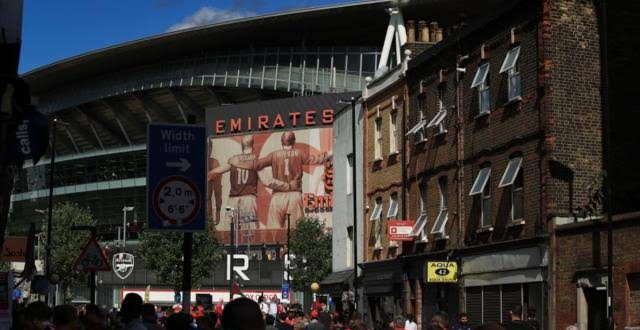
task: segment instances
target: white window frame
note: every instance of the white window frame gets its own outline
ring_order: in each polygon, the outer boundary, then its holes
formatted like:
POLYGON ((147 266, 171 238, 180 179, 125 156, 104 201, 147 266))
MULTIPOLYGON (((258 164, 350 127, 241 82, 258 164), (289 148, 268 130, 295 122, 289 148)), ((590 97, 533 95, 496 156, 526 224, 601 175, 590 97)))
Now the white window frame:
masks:
POLYGON ((524 180, 522 170, 517 175, 513 185, 511 185, 511 209, 510 213, 512 222, 524 221, 524 191, 523 186, 524 180), (520 207, 522 214, 516 218, 514 213, 516 202, 515 194, 520 194, 521 196, 519 200, 521 204, 520 207), (521 181, 518 185, 518 177, 521 181))
POLYGON ((393 155, 398 153, 398 127, 397 123, 398 111, 393 109, 390 113, 390 118, 389 141, 390 141, 389 148, 390 146, 389 151, 390 155, 393 155))
POLYGON ((480 197, 481 204, 480 211, 481 212, 480 223, 482 228, 491 228, 493 224, 492 217, 492 207, 491 202, 492 204, 491 195, 491 184, 484 185, 484 190, 481 192, 480 197), (485 219, 485 213, 488 213, 490 219, 485 219), (489 204, 488 206, 485 206, 485 202, 489 204))
POLYGON ((416 221, 416 222, 410 234, 413 237, 417 237, 419 242, 427 242, 428 240, 427 234, 425 233, 424 228, 425 228, 428 221, 427 214, 423 212, 420 215, 416 221))
POLYGON ((498 187, 501 188, 514 184, 516 178, 520 171, 522 166, 522 157, 517 157, 511 158, 501 178, 500 183, 498 187), (508 176, 510 172, 512 175, 508 176))
POLYGON ((448 191, 447 186, 447 182, 445 177, 441 177, 438 181, 438 186, 440 197, 440 210, 438 216, 435 221, 430 234, 435 234, 440 235, 444 237, 445 233, 446 225, 448 221, 448 202, 447 197, 448 191))
POLYGON ((398 214, 398 208, 397 193, 394 193, 390 195, 389 206, 387 214, 387 219, 396 219, 398 214))
POLYGON ((375 205, 369 220, 372 221, 379 221, 381 217, 382 209, 382 201, 379 197, 375 199, 375 205))
POLYGON ((519 57, 520 51, 520 46, 516 46, 508 51, 507 55, 506 55, 500 70, 501 74, 507 72, 508 81, 507 85, 508 89, 508 93, 507 94, 509 103, 510 102, 521 99, 521 77, 518 68, 517 62, 519 57), (517 90, 517 94, 515 93, 517 90))
POLYGON ((489 167, 485 167, 481 168, 477 175, 469 195, 470 196, 481 194, 485 187, 485 186, 489 180, 491 173, 491 168, 489 167))
POLYGON ((382 118, 380 117, 376 117, 374 124, 374 154, 375 160, 381 160, 382 158, 382 118))
POLYGON ((484 115, 490 113, 490 102, 491 96, 489 84, 487 82, 490 70, 490 63, 484 63, 477 70, 472 83, 471 88, 477 88, 478 92, 479 115, 484 115), (488 104, 484 102, 485 96, 488 100, 488 104), (487 94, 487 96, 484 95, 487 94))
POLYGON ((353 226, 348 226, 346 227, 347 235, 347 245, 346 258, 347 256, 346 262, 346 266, 348 267, 352 267, 353 259, 353 239, 354 235, 353 226))
POLYGON ((374 250, 378 250, 382 249, 382 241, 381 237, 382 231, 381 225, 382 227, 381 221, 377 221, 375 222, 374 223, 374 227, 371 229, 375 231, 374 234, 374 250))
POLYGON ((437 134, 442 134, 447 132, 447 131, 444 127, 444 126, 443 122, 446 117, 447 113, 446 109, 441 109, 427 125, 426 128, 434 127, 438 126, 438 130, 437 134))

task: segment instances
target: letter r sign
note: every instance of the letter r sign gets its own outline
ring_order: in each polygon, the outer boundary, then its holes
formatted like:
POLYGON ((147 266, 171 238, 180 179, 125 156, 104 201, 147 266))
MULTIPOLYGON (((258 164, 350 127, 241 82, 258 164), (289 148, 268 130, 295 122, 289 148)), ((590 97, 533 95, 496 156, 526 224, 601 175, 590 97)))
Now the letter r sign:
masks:
POLYGON ((236 254, 232 255, 227 253, 227 261, 226 278, 229 282, 231 279, 231 272, 232 270, 245 281, 250 281, 249 277, 243 272, 249 269, 249 256, 242 254, 236 254), (234 265, 234 260, 242 260, 242 265, 238 266, 234 265))

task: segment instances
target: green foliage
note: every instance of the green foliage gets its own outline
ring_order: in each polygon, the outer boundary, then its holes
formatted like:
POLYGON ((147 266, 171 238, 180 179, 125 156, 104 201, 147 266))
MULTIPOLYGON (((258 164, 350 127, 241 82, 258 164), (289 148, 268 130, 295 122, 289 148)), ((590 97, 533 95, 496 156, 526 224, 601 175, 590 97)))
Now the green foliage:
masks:
POLYGON ((307 291, 311 283, 320 281, 331 272, 332 248, 332 240, 331 233, 327 231, 322 222, 315 218, 306 217, 298 221, 296 230, 292 233, 291 243, 291 254, 295 256, 291 261, 291 269, 292 285, 294 290, 307 291))
MULTIPOLYGON (((75 231, 71 230, 71 226, 92 226, 97 223, 88 207, 81 207, 75 203, 63 202, 55 205, 53 210, 52 225, 52 247, 51 254, 52 262, 51 271, 60 275, 63 288, 87 283, 87 273, 74 269, 74 264, 88 240, 91 232, 84 230, 75 231)), ((42 232, 47 234, 46 223, 42 232)), ((73 297, 68 296, 64 299, 69 300, 73 297)))
MULTIPOLYGON (((181 290, 183 271, 182 250, 184 233, 172 233, 144 231, 140 237, 140 244, 138 251, 145 263, 146 268, 155 272, 159 279, 163 282, 170 285, 177 291, 181 290)), ((199 288, 204 280, 209 277, 216 264, 222 260, 222 252, 216 240, 208 232, 198 233, 193 234, 192 273, 192 288, 199 288)))

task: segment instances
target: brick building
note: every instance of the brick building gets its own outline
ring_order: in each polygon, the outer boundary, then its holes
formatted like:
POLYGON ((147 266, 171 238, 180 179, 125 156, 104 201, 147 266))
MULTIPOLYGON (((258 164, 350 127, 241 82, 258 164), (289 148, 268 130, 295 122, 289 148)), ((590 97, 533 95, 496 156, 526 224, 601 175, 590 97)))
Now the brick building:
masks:
MULTIPOLYGON (((389 296, 371 299, 383 312, 413 314, 422 329, 436 310, 455 315, 465 310, 474 325, 489 321, 507 321, 512 304, 522 304, 526 313, 535 311, 542 329, 563 329, 575 323, 581 329, 605 329, 607 314, 607 215, 612 215, 614 319, 618 328, 640 325, 640 254, 636 243, 640 224, 640 177, 636 169, 638 132, 634 126, 640 118, 639 101, 630 86, 638 71, 638 41, 628 37, 639 31, 640 5, 614 1, 605 17, 600 2, 577 0, 519 1, 504 3, 481 18, 448 27, 443 41, 415 51, 405 73, 406 87, 402 92, 403 78, 392 71, 369 83, 363 94, 365 117, 364 145, 365 227, 363 279, 365 287, 371 286, 369 297, 389 296), (395 199, 400 206, 396 217, 416 221, 411 233, 414 241, 395 246, 385 237, 384 217, 395 199), (458 261, 460 270, 457 284, 429 284, 424 273, 427 261, 458 261), (402 103, 404 141, 399 162, 389 148, 393 106, 402 103), (607 192, 605 172, 608 168, 611 195, 607 192), (611 30, 609 39, 602 31, 611 30)), ((407 35, 419 35, 424 24, 407 23, 407 35)))
POLYGON ((388 239, 387 230, 387 221, 397 219, 403 219, 405 215, 403 204, 405 193, 403 189, 403 180, 405 152, 404 144, 403 126, 406 103, 406 88, 404 76, 408 55, 403 62, 369 83, 363 94, 364 128, 363 160, 364 170, 364 235, 363 240, 364 262, 361 266, 363 270, 362 281, 371 322, 379 322, 387 316, 400 314, 402 310, 402 298, 400 293, 402 274, 398 266, 398 257, 403 251, 402 245, 388 239))

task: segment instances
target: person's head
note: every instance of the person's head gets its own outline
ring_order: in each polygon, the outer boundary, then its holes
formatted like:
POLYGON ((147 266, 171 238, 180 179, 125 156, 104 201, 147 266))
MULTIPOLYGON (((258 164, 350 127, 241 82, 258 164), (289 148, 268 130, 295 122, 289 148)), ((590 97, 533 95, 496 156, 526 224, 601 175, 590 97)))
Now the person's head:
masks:
POLYGON ((410 321, 411 322, 415 322, 415 319, 413 314, 407 314, 406 316, 406 320, 410 321))
POLYGON ((157 319, 156 309, 154 305, 149 303, 147 303, 142 305, 142 319, 145 321, 154 323, 158 320, 157 319))
POLYGON ((261 303, 265 301, 265 297, 262 295, 261 294, 258 298, 258 303, 261 303))
POLYGON ((241 146, 242 144, 242 149, 243 153, 251 153, 253 149, 254 139, 253 135, 246 135, 242 137, 241 146))
POLYGON ((522 306, 519 304, 513 304, 509 311, 511 319, 512 320, 521 320, 522 316, 522 306))
POLYGON ((208 330, 213 330, 215 326, 215 323, 212 318, 204 316, 203 316, 196 318, 197 329, 208 330))
POLYGON ((239 298, 228 303, 222 316, 222 328, 226 330, 265 330, 265 323, 260 308, 256 302, 247 298, 239 298))
POLYGON ((122 320, 125 324, 131 321, 140 317, 142 312, 142 308, 143 302, 141 296, 135 293, 128 293, 124 298, 122 304, 121 312, 122 320))
POLYGON ((281 142, 282 146, 287 146, 291 147, 295 145, 296 140, 295 133, 291 131, 286 131, 288 132, 284 132, 281 136, 281 142))
POLYGON ((190 324, 190 322, 188 314, 182 313, 175 313, 173 314, 167 318, 166 323, 166 329, 169 330, 189 330, 191 329, 190 324))
POLYGON ((53 323, 57 329, 63 330, 72 329, 77 329, 79 326, 79 322, 76 310, 73 306, 69 305, 58 305, 53 308, 53 314, 52 319, 53 323))
POLYGON ((172 310, 174 314, 178 314, 182 312, 182 305, 180 304, 175 304, 172 306, 172 310))
POLYGON ((103 324, 106 320, 106 314, 104 310, 97 306, 92 304, 90 304, 85 306, 85 318, 88 324, 91 325, 98 325, 103 324))
POLYGON ((309 313, 309 317, 313 320, 314 319, 318 319, 319 315, 318 311, 314 309, 309 313))
POLYGON ((318 316, 318 321, 324 325, 325 327, 325 329, 330 329, 332 325, 332 319, 330 314, 326 312, 322 311, 324 312, 320 312, 318 316))
POLYGON ((448 329, 449 327, 449 319, 447 314, 443 312, 436 312, 431 319, 429 326, 433 329, 439 329, 437 330, 444 329, 448 329))
POLYGON ((43 302, 37 301, 32 303, 27 306, 24 312, 25 316, 25 321, 26 329, 31 330, 41 330, 45 328, 45 322, 50 320, 51 314, 51 309, 43 302))
POLYGON ((527 310, 527 318, 530 320, 535 320, 536 318, 536 309, 532 307, 529 307, 527 310))
POLYGON ((273 315, 269 314, 268 313, 265 317, 266 324, 269 325, 274 325, 275 321, 275 317, 273 315))
POLYGON ((460 313, 459 315, 459 319, 458 319, 460 324, 463 325, 467 325, 469 321, 469 318, 467 313, 460 313))

